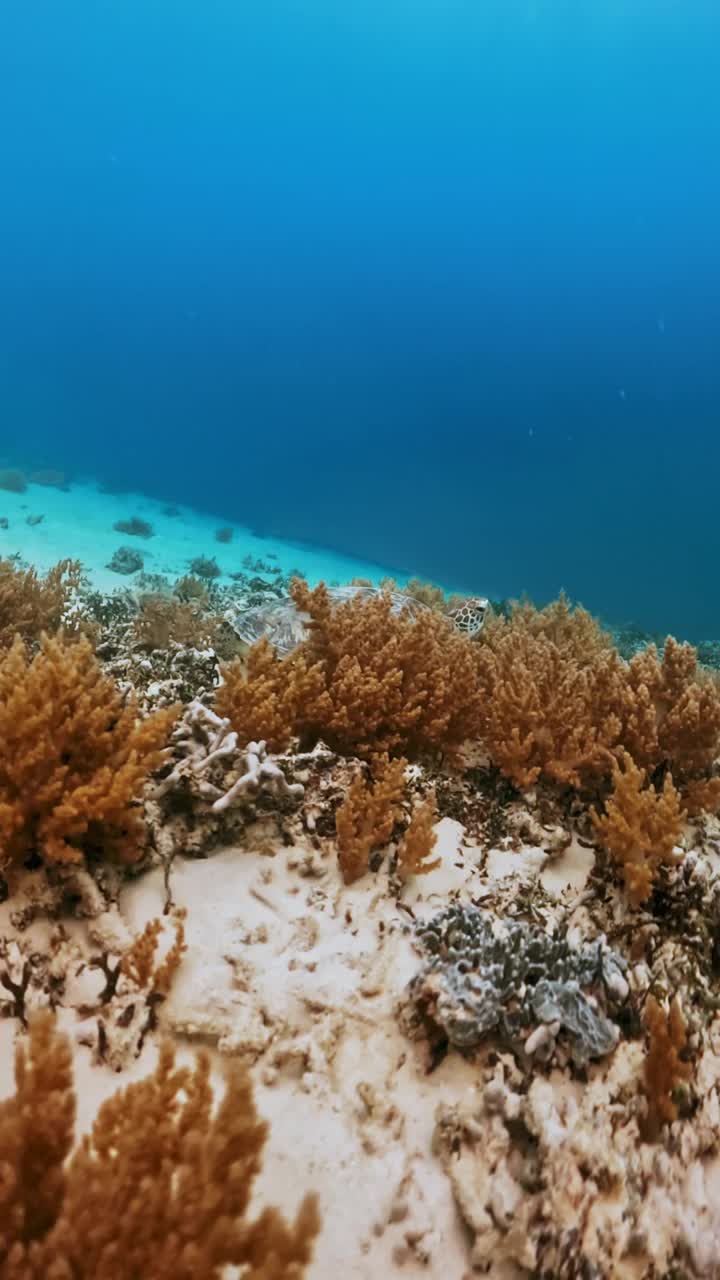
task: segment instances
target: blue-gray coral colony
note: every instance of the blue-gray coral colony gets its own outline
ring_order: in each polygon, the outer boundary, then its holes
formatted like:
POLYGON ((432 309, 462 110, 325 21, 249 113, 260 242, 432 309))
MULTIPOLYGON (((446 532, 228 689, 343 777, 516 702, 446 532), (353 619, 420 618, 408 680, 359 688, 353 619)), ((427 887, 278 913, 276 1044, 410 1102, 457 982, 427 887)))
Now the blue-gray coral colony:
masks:
POLYGON ((543 1060, 552 1056, 558 1037, 567 1042, 571 1058, 579 1065, 609 1053, 617 1044, 619 1029, 606 1014, 627 998, 626 963, 601 940, 574 947, 563 937, 526 923, 499 919, 471 905, 451 905, 432 919, 416 924, 416 937, 430 959, 409 986, 412 1005, 459 1050, 471 1050, 493 1032, 520 1054, 543 1060))

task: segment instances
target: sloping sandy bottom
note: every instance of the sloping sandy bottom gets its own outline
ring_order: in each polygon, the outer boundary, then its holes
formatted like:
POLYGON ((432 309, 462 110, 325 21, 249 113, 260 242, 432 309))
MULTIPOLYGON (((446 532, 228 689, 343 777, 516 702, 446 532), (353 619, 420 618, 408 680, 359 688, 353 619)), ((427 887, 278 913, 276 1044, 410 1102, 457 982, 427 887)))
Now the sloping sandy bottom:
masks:
POLYGON ((25 493, 17 494, 0 489, 0 517, 8 518, 8 529, 0 529, 0 557, 17 554, 43 572, 65 557, 80 559, 95 589, 108 592, 132 583, 134 577, 118 574, 107 567, 118 547, 128 546, 144 555, 145 570, 175 579, 189 571, 189 560, 201 555, 215 558, 223 575, 218 581, 227 583, 229 573, 246 570, 242 559, 265 560, 272 554, 274 563, 285 574, 297 568, 313 583, 321 580, 344 582, 358 576, 377 582, 391 571, 381 566, 324 549, 258 537, 248 528, 233 524, 233 540, 228 544, 216 542, 215 533, 222 525, 231 523, 184 506, 177 508, 178 516, 165 515, 167 503, 139 494, 107 494, 91 483, 73 483, 68 491, 30 483, 25 493), (119 520, 127 520, 136 515, 152 524, 155 535, 148 539, 116 532, 112 526, 119 520), (27 524, 28 518, 44 517, 39 524, 27 524))

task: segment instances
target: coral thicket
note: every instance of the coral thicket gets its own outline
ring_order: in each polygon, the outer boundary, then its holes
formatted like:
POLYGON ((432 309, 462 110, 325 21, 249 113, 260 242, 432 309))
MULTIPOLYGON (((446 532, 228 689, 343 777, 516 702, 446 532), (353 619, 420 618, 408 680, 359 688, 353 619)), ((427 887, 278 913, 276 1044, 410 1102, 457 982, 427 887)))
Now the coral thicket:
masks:
POLYGON ((402 881, 415 875, 428 873, 436 869, 441 863, 441 858, 430 859, 438 839, 433 828, 437 818, 437 814, 434 802, 427 799, 416 808, 406 831, 399 845, 396 866, 397 874, 402 881))
POLYGON ((37 641, 43 632, 54 633, 63 625, 67 634, 73 633, 79 621, 68 615, 68 611, 81 580, 81 567, 79 562, 68 559, 60 561, 42 578, 34 568, 21 569, 10 560, 2 559, 0 563, 0 649, 7 649, 18 634, 28 643, 37 641))
POLYGON ((399 816, 405 781, 406 760, 401 758, 390 761, 387 757, 379 757, 373 762, 374 781, 369 783, 362 773, 355 778, 336 813, 336 828, 339 865, 346 884, 352 883, 368 870, 370 853, 388 843, 399 816))
POLYGON ((656 1138, 663 1124, 673 1122, 678 1114, 673 1092, 682 1083, 690 1080, 692 1073, 692 1065, 681 1057, 688 1041, 684 1016, 678 997, 674 997, 667 1012, 651 992, 645 1004, 645 1021, 649 1037, 649 1044, 643 1067, 643 1086, 647 1101, 647 1111, 643 1127, 643 1135, 650 1140, 656 1138))
POLYGON ((162 595, 149 595, 143 599, 140 611, 134 621, 133 630, 137 643, 147 650, 167 650, 173 643, 199 649, 208 648, 212 643, 218 627, 218 620, 204 613, 198 606, 162 595))
POLYGON ((101 1106, 91 1132, 74 1150, 75 1100, 70 1042, 55 1030, 51 1014, 43 1014, 31 1025, 29 1046, 21 1043, 16 1052, 16 1095, 0 1103, 0 1272, 5 1280, 218 1280, 229 1263, 242 1268, 244 1280, 302 1280, 320 1224, 315 1198, 307 1196, 290 1226, 276 1209, 265 1209, 253 1220, 247 1219, 251 1192, 261 1166, 268 1128, 257 1115, 248 1074, 237 1064, 227 1070, 224 1095, 215 1108, 208 1056, 200 1055, 194 1068, 177 1066, 171 1046, 163 1046, 155 1072, 115 1094, 101 1106))
POLYGON ((508 618, 491 619, 477 648, 482 717, 480 736, 493 762, 518 786, 525 787, 540 779, 575 788, 603 789, 611 774, 614 760, 625 749, 638 765, 650 770, 670 768, 679 787, 706 777, 720 749, 720 687, 712 677, 698 670, 696 650, 668 637, 661 659, 652 647, 625 663, 593 619, 583 609, 571 610, 563 598, 542 611, 518 605, 508 618))
POLYGON ((305 745, 321 739, 343 753, 368 758, 379 752, 412 756, 435 752, 453 753, 478 730, 480 693, 476 676, 476 648, 437 613, 427 609, 416 615, 394 612, 392 599, 386 592, 369 598, 359 595, 335 605, 323 584, 311 591, 304 582, 296 581, 291 591, 296 605, 308 617, 308 639, 293 653, 281 660, 266 643, 252 647, 246 667, 240 662, 228 665, 217 702, 219 714, 228 716, 242 738, 264 737, 271 749, 280 749, 296 735, 305 745))
POLYGON ((636 906, 645 902, 650 896, 660 865, 675 865, 680 856, 675 851, 687 815, 681 807, 681 800, 670 773, 666 774, 661 792, 647 782, 645 771, 637 766, 626 751, 619 762, 613 762, 613 786, 602 815, 592 808, 590 815, 599 839, 618 865, 631 903, 636 906))
POLYGON ((73 643, 45 637, 40 650, 31 660, 20 638, 0 662, 0 868, 17 866, 30 854, 41 857, 46 864, 81 864, 93 857, 107 857, 128 865, 142 856, 144 826, 138 802, 149 775, 163 763, 165 742, 178 711, 173 707, 160 710, 141 720, 133 700, 124 701, 112 680, 102 673, 86 638, 73 643))

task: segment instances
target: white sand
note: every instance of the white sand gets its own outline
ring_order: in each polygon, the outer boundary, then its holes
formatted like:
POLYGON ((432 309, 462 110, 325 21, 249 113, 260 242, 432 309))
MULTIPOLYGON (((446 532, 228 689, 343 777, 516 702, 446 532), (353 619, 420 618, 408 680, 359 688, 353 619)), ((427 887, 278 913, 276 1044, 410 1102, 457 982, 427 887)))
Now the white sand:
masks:
POLYGON ((106 567, 115 552, 121 546, 130 547, 143 554, 147 573, 160 573, 174 579, 188 572, 190 559, 202 555, 215 558, 224 576, 217 581, 227 583, 230 572, 248 571, 242 563, 245 556, 266 560, 271 552, 277 557, 269 562, 278 565, 284 573, 299 568, 313 585, 319 580, 345 582, 356 576, 376 582, 391 572, 380 565, 321 548, 257 537, 247 528, 181 505, 177 518, 162 514, 168 503, 139 494, 104 494, 92 483, 73 483, 68 492, 31 483, 22 495, 0 489, 0 514, 9 520, 9 529, 0 529, 0 557, 17 554, 43 572, 65 556, 80 559, 94 587, 107 592, 133 583, 133 575, 120 575, 106 567), (147 539, 114 531, 114 522, 140 516, 154 527, 154 536, 147 539), (234 528, 233 540, 228 544, 217 543, 214 533, 225 524, 234 528), (29 526, 26 518, 42 514, 42 523, 29 526))

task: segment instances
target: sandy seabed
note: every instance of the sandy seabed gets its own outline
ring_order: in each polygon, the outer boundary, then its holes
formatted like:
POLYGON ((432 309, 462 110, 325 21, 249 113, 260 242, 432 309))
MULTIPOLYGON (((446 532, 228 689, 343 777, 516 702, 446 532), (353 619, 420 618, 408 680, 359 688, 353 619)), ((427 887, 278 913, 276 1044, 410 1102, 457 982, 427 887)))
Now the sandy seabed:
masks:
POLYGON ((216 559, 221 573, 220 582, 227 582, 230 573, 243 570, 243 559, 264 560, 273 552, 273 562, 284 575, 297 568, 311 581, 346 581, 357 576, 376 582, 390 571, 377 565, 325 549, 256 536, 250 529, 180 505, 173 508, 177 514, 166 515, 169 504, 138 493, 108 494, 92 482, 72 484, 67 490, 31 483, 23 494, 0 489, 0 518, 5 517, 9 527, 0 529, 0 557, 18 555, 43 573, 65 556, 80 560, 95 588, 108 593, 132 582, 132 575, 121 575, 107 567, 116 551, 124 545, 143 555, 145 572, 177 578, 188 572, 190 560, 200 555, 216 559), (149 538, 134 537, 114 530, 114 524, 136 516, 150 523, 155 533, 149 538), (214 535, 223 525, 233 527, 232 542, 219 544, 214 535), (27 523, 40 516, 40 523, 27 523))

